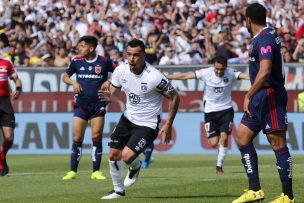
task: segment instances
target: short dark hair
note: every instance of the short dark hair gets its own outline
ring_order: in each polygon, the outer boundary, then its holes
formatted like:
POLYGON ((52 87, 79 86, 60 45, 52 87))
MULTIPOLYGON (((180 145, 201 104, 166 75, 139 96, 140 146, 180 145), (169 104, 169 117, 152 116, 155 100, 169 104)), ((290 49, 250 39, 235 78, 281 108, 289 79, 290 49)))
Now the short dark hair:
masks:
POLYGON ((215 63, 217 63, 221 64, 225 66, 227 66, 227 58, 223 56, 216 56, 214 60, 215 63))
POLYGON ((259 25, 266 25, 266 14, 267 12, 265 7, 258 3, 252 3, 254 4, 250 4, 246 9, 246 17, 250 18, 253 23, 259 25))
POLYGON ((136 47, 140 47, 144 52, 145 50, 145 46, 143 41, 136 38, 134 38, 128 42, 127 47, 129 47, 129 46, 133 48, 136 47))
POLYGON ((83 41, 87 44, 93 47, 95 48, 93 49, 96 49, 98 42, 97 38, 93 36, 88 35, 84 35, 86 36, 82 36, 79 40, 78 43, 82 42, 83 41))

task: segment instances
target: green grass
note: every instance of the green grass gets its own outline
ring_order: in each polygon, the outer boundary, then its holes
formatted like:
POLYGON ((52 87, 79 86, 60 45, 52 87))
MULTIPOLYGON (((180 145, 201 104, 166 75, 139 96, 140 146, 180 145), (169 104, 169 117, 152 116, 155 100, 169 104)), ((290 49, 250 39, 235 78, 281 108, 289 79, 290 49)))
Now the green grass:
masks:
MULTIPOLYGON (((224 169, 225 173, 221 176, 215 176, 215 169, 216 155, 161 155, 157 154, 150 168, 142 170, 139 181, 132 187, 126 189, 127 198, 123 200, 111 200, 110 202, 138 203, 145 202, 143 203, 155 202, 159 203, 168 202, 177 203, 181 202, 190 203, 198 202, 209 203, 228 203, 240 195, 247 186, 247 179, 240 161, 240 155, 228 155, 224 169)), ((72 181, 62 181, 61 178, 69 170, 69 155, 8 155, 8 161, 10 168, 10 176, 6 177, 0 177, 0 202, 11 203, 20 203, 75 202, 88 203, 101 202, 100 197, 104 195, 112 189, 112 184, 109 172, 107 157, 103 157, 102 169, 107 178, 105 181, 94 181, 90 180, 91 168, 92 166, 89 155, 83 155, 79 168, 77 179, 72 181)), ((263 202, 268 202, 281 193, 281 188, 278 174, 274 164, 275 160, 274 155, 262 155, 259 160, 260 177, 262 186, 266 194, 266 198, 263 202)), ((304 156, 293 156, 294 168, 294 193, 296 197, 297 203, 304 202, 304 189, 303 185, 304 177, 304 156)))

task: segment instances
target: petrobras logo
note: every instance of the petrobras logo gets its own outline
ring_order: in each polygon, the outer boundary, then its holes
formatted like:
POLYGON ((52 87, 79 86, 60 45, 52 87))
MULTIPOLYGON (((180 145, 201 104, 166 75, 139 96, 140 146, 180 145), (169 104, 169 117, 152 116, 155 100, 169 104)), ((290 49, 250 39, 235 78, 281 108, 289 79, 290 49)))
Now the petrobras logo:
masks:
POLYGON ((78 74, 78 78, 85 79, 86 78, 99 79, 103 77, 102 75, 87 74, 78 74))
POLYGON ((244 165, 246 169, 247 173, 253 173, 252 165, 251 164, 250 156, 247 152, 247 154, 244 154, 243 158, 245 162, 245 165, 244 165))
POLYGON ((272 51, 272 49, 270 45, 269 45, 265 47, 261 47, 260 50, 261 55, 269 53, 273 52, 272 51))
POLYGON ((100 74, 102 70, 102 67, 98 65, 96 66, 95 67, 95 72, 96 74, 100 74))

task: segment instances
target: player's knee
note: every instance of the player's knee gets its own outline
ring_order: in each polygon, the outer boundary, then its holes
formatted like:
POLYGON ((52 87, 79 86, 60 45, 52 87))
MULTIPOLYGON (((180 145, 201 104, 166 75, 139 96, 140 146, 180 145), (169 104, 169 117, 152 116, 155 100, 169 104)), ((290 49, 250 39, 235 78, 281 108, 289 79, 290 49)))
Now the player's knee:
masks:
POLYGON ((116 151, 110 150, 109 155, 108 153, 109 160, 114 161, 122 160, 121 159, 121 152, 116 150, 114 150, 116 151))
POLYGON ((212 148, 216 148, 218 145, 218 143, 210 143, 210 145, 212 148))

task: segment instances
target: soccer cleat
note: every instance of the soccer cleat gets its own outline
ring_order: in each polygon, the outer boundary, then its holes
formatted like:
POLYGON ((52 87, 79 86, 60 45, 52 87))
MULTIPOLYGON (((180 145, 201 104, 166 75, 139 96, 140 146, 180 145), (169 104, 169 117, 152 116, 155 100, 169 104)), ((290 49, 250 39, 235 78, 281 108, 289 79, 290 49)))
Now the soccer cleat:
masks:
POLYGON ((101 173, 103 172, 100 171, 96 171, 91 174, 91 179, 94 180, 103 180, 107 178, 101 173))
POLYGON ((125 194, 124 190, 123 192, 117 192, 113 190, 107 195, 100 198, 103 199, 120 199, 125 198, 125 194))
POLYGON ((62 179, 63 180, 71 180, 76 178, 76 175, 77 173, 73 171, 69 171, 62 179))
POLYGON ((6 176, 9 172, 9 168, 7 164, 6 159, 5 158, 2 163, 2 169, 0 171, 0 176, 6 176))
POLYGON ((224 172, 222 167, 218 166, 216 166, 216 174, 218 175, 222 175, 224 172))
POLYGON ((247 190, 244 190, 245 193, 239 197, 240 198, 234 200, 234 201, 231 202, 234 203, 241 203, 258 202, 262 202, 264 200, 264 196, 265 196, 263 191, 261 188, 259 191, 255 191, 246 189, 247 190))
POLYGON ((270 202, 271 203, 295 203, 295 198, 291 200, 286 194, 285 196, 283 192, 281 195, 282 196, 280 196, 276 199, 275 200, 270 202))
POLYGON ((151 163, 144 161, 141 166, 142 169, 149 168, 149 164, 151 163))
POLYGON ((133 185, 138 179, 139 174, 141 167, 141 163, 140 161, 140 165, 138 169, 134 170, 130 169, 129 167, 128 172, 128 173, 124 181, 124 185, 125 187, 129 187, 133 185))

